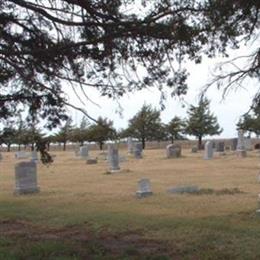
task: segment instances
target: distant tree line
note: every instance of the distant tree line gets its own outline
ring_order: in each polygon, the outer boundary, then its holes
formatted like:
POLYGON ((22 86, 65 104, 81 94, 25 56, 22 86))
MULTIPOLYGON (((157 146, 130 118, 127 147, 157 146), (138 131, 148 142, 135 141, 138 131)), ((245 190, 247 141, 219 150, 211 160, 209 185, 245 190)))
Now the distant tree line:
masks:
POLYGON ((31 150, 35 149, 37 143, 45 143, 47 151, 51 143, 56 143, 61 144, 65 152, 68 141, 82 145, 86 142, 97 142, 101 151, 105 142, 125 138, 129 136, 141 141, 144 149, 147 141, 171 141, 172 143, 176 140, 186 139, 185 134, 195 136, 198 140, 198 148, 202 148, 202 138, 208 135, 213 135, 220 134, 222 130, 217 122, 217 118, 211 113, 209 108, 210 102, 205 98, 201 98, 197 106, 191 105, 188 109, 188 116, 186 119, 175 116, 166 124, 161 121, 161 111, 154 108, 150 105, 144 104, 141 108, 128 122, 128 127, 117 131, 113 125, 113 121, 106 118, 99 117, 95 123, 90 123, 86 117, 83 118, 79 126, 75 126, 71 118, 68 118, 56 134, 48 135, 43 134, 42 129, 38 127, 38 120, 34 117, 30 117, 25 120, 19 115, 15 121, 8 121, 0 132, 0 145, 5 144, 9 152, 12 144, 16 144, 19 150, 23 147, 30 146, 31 150))

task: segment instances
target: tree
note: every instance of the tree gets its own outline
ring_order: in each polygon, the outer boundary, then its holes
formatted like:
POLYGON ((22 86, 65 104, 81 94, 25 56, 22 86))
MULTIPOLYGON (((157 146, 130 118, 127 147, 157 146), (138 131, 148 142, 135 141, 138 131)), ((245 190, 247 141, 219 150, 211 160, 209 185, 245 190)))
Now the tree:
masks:
POLYGON ((1 143, 4 143, 7 147, 7 151, 10 152, 11 145, 15 143, 16 131, 16 129, 11 126, 5 126, 0 135, 1 143))
MULTIPOLYGON (((69 0, 6 0, 0 2, 0 91, 0 118, 8 118, 22 105, 26 105, 46 120, 48 127, 55 127, 63 120, 67 119, 65 106, 69 105, 75 108, 68 100, 62 89, 64 81, 71 83, 76 91, 85 91, 83 87, 96 87, 102 95, 113 97, 121 96, 128 91, 138 90, 146 87, 157 86, 163 91, 163 85, 171 86, 173 95, 181 95, 187 92, 187 72, 179 63, 188 59, 192 60, 197 63, 201 62, 203 54, 211 58, 219 54, 226 55, 229 47, 234 48, 258 36, 260 0, 184 0, 168 0, 142 1, 142 12, 138 13, 133 6, 136 1, 114 0, 116 1, 102 0, 75 1, 69 0), (142 67, 144 74, 139 76, 138 70, 142 67), (125 76, 126 80, 121 75, 136 75, 130 78, 125 76)), ((222 75, 230 80, 231 85, 247 76, 259 79, 260 55, 260 49, 258 45, 248 58, 247 67, 222 75)), ((259 96, 255 101, 259 101, 259 96)))
POLYGON ((106 118, 99 117, 96 124, 92 124, 89 128, 89 137, 91 141, 98 142, 100 150, 104 149, 103 148, 104 142, 108 140, 112 140, 116 139, 117 136, 116 131, 113 127, 113 121, 109 120, 106 118))
POLYGON ((198 106, 191 105, 189 109, 188 110, 188 118, 186 122, 186 127, 185 132, 190 135, 192 135, 198 138, 198 149, 202 149, 202 140, 203 136, 210 135, 215 135, 219 134, 223 131, 217 122, 217 118, 210 112, 210 108, 209 107, 210 103, 208 99, 203 97, 199 100, 198 106))
POLYGON ((129 120, 128 128, 126 130, 127 135, 130 136, 134 137, 138 139, 142 142, 143 148, 144 150, 145 148, 145 144, 147 140, 156 140, 161 139, 162 135, 162 123, 160 117, 160 111, 152 108, 151 105, 148 105, 144 104, 140 110, 133 118, 129 120))
POLYGON ((67 143, 71 138, 72 131, 73 129, 72 120, 70 117, 66 122, 65 124, 55 136, 55 141, 61 143, 63 143, 63 151, 67 150, 66 149, 66 145, 67 143))
POLYGON ((237 125, 238 128, 248 132, 250 137, 251 133, 255 133, 258 137, 260 134, 260 106, 253 108, 253 110, 249 113, 244 114, 240 119, 237 125))
POLYGON ((85 141, 89 141, 90 139, 90 130, 89 128, 90 124, 86 117, 83 117, 81 123, 80 122, 80 127, 74 128, 72 129, 71 134, 71 141, 75 142, 79 142, 81 146, 82 145, 83 145, 85 141))
POLYGON ((173 140, 183 139, 182 133, 184 132, 185 128, 185 121, 180 118, 176 116, 166 125, 166 131, 172 143, 175 141, 173 140))

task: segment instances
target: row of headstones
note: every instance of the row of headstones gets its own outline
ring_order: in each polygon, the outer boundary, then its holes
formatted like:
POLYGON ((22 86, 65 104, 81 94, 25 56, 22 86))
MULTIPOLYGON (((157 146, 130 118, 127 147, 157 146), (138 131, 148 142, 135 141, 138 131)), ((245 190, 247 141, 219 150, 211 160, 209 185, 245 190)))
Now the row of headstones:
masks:
MULTIPOLYGON (((23 162, 16 164, 15 168, 16 182, 16 188, 15 192, 16 194, 37 192, 39 189, 37 185, 37 173, 36 160, 33 160, 29 162, 23 162)), ((108 160, 111 172, 120 170, 119 163, 119 159, 118 148, 114 145, 108 145, 108 160)), ((166 150, 168 158, 175 157, 181 157, 181 147, 177 145, 171 144, 173 145, 168 145, 166 150)), ((244 156, 246 152, 245 147, 243 141, 243 133, 239 132, 239 136, 238 140, 237 151, 239 155, 244 156)), ((205 146, 205 159, 211 159, 213 156, 213 146, 211 141, 208 141, 205 146)), ((80 148, 80 153, 83 158, 88 156, 88 146, 84 146, 80 148)), ((142 190, 144 190, 144 195, 146 192, 151 193, 149 189, 145 190, 145 188, 139 188, 142 189, 136 193, 139 194, 143 193, 142 190)), ((38 159, 37 152, 33 152, 34 157, 38 159)), ((139 187, 144 186, 145 187, 150 184, 144 185, 141 181, 139 187)), ((137 146, 141 148, 142 150, 142 146, 137 146)), ((222 144, 220 151, 223 147, 222 144)), ((139 150, 139 155, 141 154, 139 150)))
MULTIPOLYGON (((236 152, 239 157, 246 157, 247 153, 247 150, 251 150, 251 139, 245 139, 243 130, 238 130, 238 137, 237 139, 233 139, 235 145, 236 142, 236 152)), ((214 154, 213 143, 212 141, 207 141, 205 145, 205 148, 204 159, 212 159, 214 154)), ((224 142, 219 142, 217 145, 217 151, 220 152, 224 152, 225 148, 224 147, 224 142)))
MULTIPOLYGON (((40 191, 37 181, 37 166, 36 162, 32 161, 28 162, 21 162, 17 164, 16 163, 15 169, 16 185, 15 190, 15 194, 19 195, 23 194, 36 193, 40 191)), ((152 195, 153 193, 151 189, 150 179, 142 179, 138 181, 138 189, 136 193, 137 197, 140 198, 146 197, 152 195)), ((189 186, 185 187, 179 187, 168 190, 170 191, 168 192, 175 193, 190 192, 196 190, 197 188, 198 187, 189 186)))

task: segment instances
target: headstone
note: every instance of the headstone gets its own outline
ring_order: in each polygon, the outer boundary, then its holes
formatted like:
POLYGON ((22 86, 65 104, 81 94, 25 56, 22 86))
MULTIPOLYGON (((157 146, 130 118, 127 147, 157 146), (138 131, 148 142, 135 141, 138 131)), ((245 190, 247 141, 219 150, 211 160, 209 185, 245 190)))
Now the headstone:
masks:
POLYGON ((15 167, 15 179, 16 185, 15 190, 15 194, 23 194, 39 192, 39 189, 37 185, 37 167, 35 162, 31 161, 32 162, 21 162, 16 164, 15 167))
POLYGON ((29 152, 23 151, 19 151, 15 153, 15 158, 18 159, 26 159, 30 158, 31 154, 27 153, 29 152))
POLYGON ((193 146, 191 150, 192 153, 197 153, 198 151, 198 150, 197 146, 193 146))
POLYGON ((168 146, 167 144, 166 150, 166 154, 167 158, 177 158, 181 157, 181 146, 179 145, 173 144, 169 144, 168 146))
POLYGON ((37 151, 32 151, 31 153, 31 157, 32 161, 38 161, 38 155, 37 151))
POLYGON ((80 149, 80 156, 82 159, 86 159, 88 156, 88 150, 89 152, 88 147, 89 146, 81 146, 80 149))
POLYGON ((133 149, 134 154, 134 157, 137 159, 141 159, 142 157, 142 152, 143 150, 142 143, 135 143, 134 146, 134 151, 133 149))
POLYGON ((213 145, 211 141, 207 141, 205 145, 204 158, 206 160, 212 159, 213 157, 213 145))
POLYGON ((237 151, 236 151, 238 156, 241 157, 246 157, 247 153, 246 155, 246 150, 244 136, 244 132, 241 128, 239 131, 238 129, 238 136, 237 151))
POLYGON ((237 138, 233 138, 232 140, 231 138, 231 150, 234 151, 237 149, 238 139, 237 138))
POLYGON ((133 154, 134 150, 134 148, 133 144, 134 146, 133 142, 132 137, 128 137, 127 140, 128 150, 128 154, 133 154))
POLYGON ((176 187, 168 189, 169 194, 170 193, 175 193, 177 194, 181 193, 179 194, 186 193, 191 193, 198 192, 199 190, 198 186, 183 186, 179 187, 176 187))
POLYGON ((97 159, 87 159, 86 162, 86 164, 91 164, 89 165, 96 164, 97 164, 97 159))
POLYGON ((216 151, 219 152, 224 152, 225 150, 225 146, 224 142, 218 142, 216 146, 216 151))
POLYGON ((118 171, 120 170, 119 163, 119 155, 118 150, 113 144, 109 144, 108 147, 108 156, 109 170, 112 172, 118 171))
POLYGON ((149 179, 144 178, 144 179, 139 180, 138 183, 138 192, 137 190, 136 195, 138 198, 142 198, 147 197, 152 195, 154 193, 151 190, 151 184, 149 179))
POLYGON ((252 149, 252 147, 251 138, 247 138, 243 141, 245 141, 245 147, 246 151, 251 151, 252 149))

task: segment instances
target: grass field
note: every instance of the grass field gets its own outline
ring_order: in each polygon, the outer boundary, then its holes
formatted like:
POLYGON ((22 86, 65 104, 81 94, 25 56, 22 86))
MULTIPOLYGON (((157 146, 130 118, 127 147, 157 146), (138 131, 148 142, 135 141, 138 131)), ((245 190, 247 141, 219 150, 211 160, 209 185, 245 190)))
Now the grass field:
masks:
MULTIPOLYGON (((121 164, 121 173, 107 175, 107 162, 99 161, 97 165, 86 165, 84 161, 76 159, 73 152, 56 152, 55 162, 49 167, 38 164, 38 180, 41 192, 33 195, 14 196, 14 167, 15 161, 13 153, 4 153, 4 159, 0 164, 0 259, 260 259, 260 217, 256 216, 257 198, 260 188, 257 178, 260 166, 259 154, 255 151, 249 152, 248 157, 243 159, 236 157, 231 151, 225 156, 217 156, 212 160, 203 160, 201 153, 191 154, 189 150, 184 150, 182 159, 165 159, 165 150, 147 150, 143 159, 138 161, 128 156, 128 161, 121 164), (196 185, 203 189, 210 189, 221 192, 205 194, 186 194, 176 195, 167 193, 167 189, 180 185, 196 185), (154 195, 144 199, 137 199, 135 195, 138 180, 144 177, 150 178, 154 195), (232 191, 235 187, 241 193, 220 191, 232 191)), ((96 156, 98 152, 93 152, 91 156, 96 156)), ((126 150, 120 153, 126 156, 126 150)))

